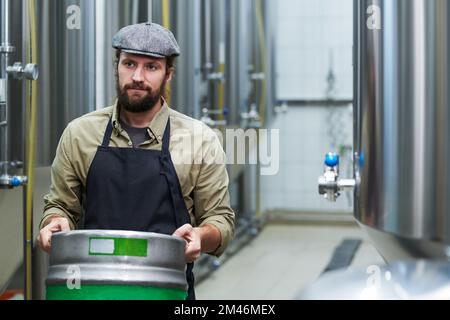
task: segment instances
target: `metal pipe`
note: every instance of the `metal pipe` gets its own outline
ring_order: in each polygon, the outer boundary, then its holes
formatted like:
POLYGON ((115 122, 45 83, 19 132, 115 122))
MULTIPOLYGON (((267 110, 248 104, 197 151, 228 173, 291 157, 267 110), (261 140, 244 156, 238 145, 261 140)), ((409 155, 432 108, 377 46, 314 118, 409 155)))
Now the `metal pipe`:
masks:
POLYGON ((0 101, 3 108, 2 116, 3 116, 2 122, 3 126, 1 128, 0 134, 2 139, 1 144, 2 148, 0 161, 1 171, 0 175, 7 175, 8 171, 8 155, 9 151, 8 144, 8 130, 7 126, 8 122, 8 90, 9 92, 8 83, 9 77, 6 70, 9 65, 9 54, 10 50, 9 37, 9 0, 1 0, 2 22, 2 34, 0 54, 1 54, 0 78, 3 84, 3 101, 0 101))
MULTIPOLYGON (((192 28, 193 30, 192 35, 193 45, 192 49, 193 65, 193 70, 201 70, 201 8, 201 4, 200 0, 194 0, 192 3, 190 15, 193 17, 192 24, 192 28)), ((201 104, 201 98, 199 94, 201 91, 201 73, 200 75, 195 71, 195 81, 193 81, 193 112, 192 114, 194 118, 198 119, 200 118, 201 104)))
MULTIPOLYGON (((96 75, 103 75, 106 73, 105 66, 103 62, 105 55, 105 45, 106 41, 105 37, 106 13, 106 5, 105 0, 98 0, 95 2, 96 18, 95 24, 96 32, 95 40, 96 42, 96 61, 95 65, 96 69, 96 75)), ((96 76, 96 108, 100 108, 105 105, 106 101, 106 91, 104 77, 100 76, 96 76)))
POLYGON ((203 0, 204 42, 204 63, 202 67, 203 71, 203 80, 206 82, 205 87, 208 89, 203 93, 202 110, 203 115, 201 120, 208 125, 213 127, 226 125, 226 120, 223 119, 224 112, 225 90, 224 84, 225 62, 225 28, 223 27, 221 17, 217 15, 226 11, 223 3, 215 3, 218 7, 213 7, 211 0, 203 0), (213 38, 219 41, 218 50, 213 52, 212 44, 213 38), (213 19, 217 24, 217 29, 212 30, 212 25, 213 19), (211 119, 210 114, 217 114, 217 120, 211 119), (217 69, 214 68, 216 64, 217 69), (214 59, 215 63, 211 60, 214 59))
MULTIPOLYGON (((211 62, 211 5, 210 0, 204 0, 204 27, 205 37, 204 41, 205 51, 205 67, 206 69, 210 68, 212 67, 211 62)), ((205 73, 207 74, 208 73, 208 69, 205 73)))
POLYGON ((3 13, 2 22, 3 20, 2 29, 2 44, 10 45, 9 44, 9 0, 2 0, 2 15, 3 13))
POLYGON ((138 2, 134 2, 130 5, 132 5, 132 23, 139 23, 139 7, 140 3, 138 2))
MULTIPOLYGON (((220 36, 218 59, 218 71, 221 75, 224 80, 225 78, 226 52, 226 16, 230 14, 229 9, 225 4, 225 2, 220 2, 220 9, 221 17, 217 20, 220 24, 219 29, 219 38, 220 36), (221 16, 225 16, 225 19, 221 16)), ((218 86, 217 93, 218 91, 217 100, 218 104, 217 108, 219 112, 218 119, 220 121, 224 121, 225 109, 224 111, 225 103, 225 85, 224 81, 218 82, 218 86)))
POLYGON ((149 17, 146 19, 150 22, 154 21, 153 20, 153 0, 148 0, 147 15, 149 17))

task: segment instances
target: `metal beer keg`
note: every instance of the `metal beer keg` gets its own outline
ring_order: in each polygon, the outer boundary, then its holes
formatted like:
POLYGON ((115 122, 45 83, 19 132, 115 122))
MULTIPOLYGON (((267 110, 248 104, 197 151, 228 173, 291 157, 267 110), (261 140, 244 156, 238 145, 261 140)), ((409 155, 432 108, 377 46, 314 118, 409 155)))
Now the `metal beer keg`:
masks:
POLYGON ((108 299, 157 300, 181 300, 186 298, 187 292, 185 249, 185 241, 178 237, 153 233, 129 231, 91 230, 82 230, 54 234, 52 238, 52 246, 50 258, 50 264, 46 281, 47 299, 52 300, 85 300, 108 299))

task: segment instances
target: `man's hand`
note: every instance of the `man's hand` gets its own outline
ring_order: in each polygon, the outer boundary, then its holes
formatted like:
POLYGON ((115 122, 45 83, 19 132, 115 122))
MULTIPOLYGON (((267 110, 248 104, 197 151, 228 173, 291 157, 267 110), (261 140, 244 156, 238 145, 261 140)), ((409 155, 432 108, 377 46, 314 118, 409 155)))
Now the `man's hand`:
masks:
POLYGON ((189 224, 185 224, 175 231, 173 235, 181 237, 186 240, 186 248, 185 252, 186 260, 189 263, 194 261, 199 258, 201 253, 205 252, 209 253, 215 251, 219 246, 221 242, 221 236, 219 231, 216 227, 209 224, 200 227, 194 228, 189 224))
POLYGON ((37 239, 40 248, 50 254, 51 244, 51 237, 54 232, 65 231, 71 231, 70 226, 67 218, 62 217, 58 216, 48 218, 46 226, 41 229, 37 239))
POLYGON ((194 228, 189 224, 185 224, 175 231, 173 235, 178 236, 186 240, 186 247, 185 252, 186 262, 190 263, 198 259, 201 253, 201 238, 199 228, 194 228))

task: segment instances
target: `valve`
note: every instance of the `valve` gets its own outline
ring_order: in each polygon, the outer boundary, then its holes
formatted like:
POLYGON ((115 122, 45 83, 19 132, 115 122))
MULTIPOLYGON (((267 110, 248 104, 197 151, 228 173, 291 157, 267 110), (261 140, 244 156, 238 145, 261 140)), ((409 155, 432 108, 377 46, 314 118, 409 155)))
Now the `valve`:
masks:
POLYGON ((257 109, 257 107, 255 103, 252 103, 248 112, 243 112, 240 114, 241 118, 241 119, 246 120, 250 127, 257 128, 259 128, 261 126, 260 119, 260 115, 257 109))
POLYGON ((328 167, 337 167, 339 164, 339 155, 332 153, 327 153, 325 157, 325 165, 328 167))
POLYGON ((13 176, 10 181, 10 182, 11 187, 18 187, 26 184, 27 182, 27 177, 23 176, 13 176))
POLYGON ((215 73, 210 73, 207 75, 207 79, 210 81, 214 81, 223 82, 225 81, 225 77, 223 73, 219 72, 213 72, 215 73))
POLYGON ((324 198, 330 201, 335 202, 340 195, 340 191, 351 190, 355 187, 356 183, 356 179, 343 179, 339 178, 339 155, 330 152, 326 154, 324 163, 325 165, 324 174, 318 178, 319 190, 319 194, 324 196, 324 198))
POLYGON ((0 188, 8 188, 10 189, 25 185, 27 184, 28 180, 29 179, 25 176, 15 176, 4 175, 0 176, 0 188))
POLYGON ((36 64, 26 64, 24 68, 22 64, 23 63, 17 62, 12 66, 8 66, 7 68, 7 72, 12 75, 15 79, 22 79, 24 78, 30 80, 37 80, 38 76, 39 76, 39 72, 36 64))
POLYGON ((213 120, 210 115, 221 115, 225 116, 229 114, 229 110, 226 106, 221 110, 210 110, 206 107, 202 109, 202 116, 200 120, 207 125, 211 127, 222 126, 226 126, 228 121, 224 120, 213 120))
POLYGON ((261 72, 257 73, 250 73, 250 79, 253 81, 261 81, 265 80, 265 73, 261 72))

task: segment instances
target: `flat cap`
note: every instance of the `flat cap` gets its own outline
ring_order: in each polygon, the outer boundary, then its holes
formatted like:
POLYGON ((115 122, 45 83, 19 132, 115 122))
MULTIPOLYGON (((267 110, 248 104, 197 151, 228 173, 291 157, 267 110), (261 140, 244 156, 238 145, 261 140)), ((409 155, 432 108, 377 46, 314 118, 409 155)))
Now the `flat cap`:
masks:
POLYGON ((123 28, 112 38, 112 47, 128 53, 140 54, 160 58, 179 56, 180 52, 179 46, 172 32, 158 24, 150 22, 130 25, 123 28))

